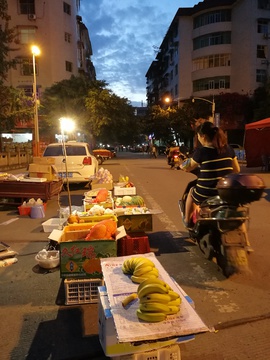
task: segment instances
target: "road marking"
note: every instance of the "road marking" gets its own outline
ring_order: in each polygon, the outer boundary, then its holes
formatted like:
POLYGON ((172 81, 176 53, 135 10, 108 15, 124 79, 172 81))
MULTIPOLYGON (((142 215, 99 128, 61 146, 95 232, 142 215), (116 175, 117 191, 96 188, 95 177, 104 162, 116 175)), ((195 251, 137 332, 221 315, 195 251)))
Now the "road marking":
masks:
POLYGON ((1 225, 7 225, 19 219, 20 218, 14 218, 12 219, 11 219, 0 224, 1 225))

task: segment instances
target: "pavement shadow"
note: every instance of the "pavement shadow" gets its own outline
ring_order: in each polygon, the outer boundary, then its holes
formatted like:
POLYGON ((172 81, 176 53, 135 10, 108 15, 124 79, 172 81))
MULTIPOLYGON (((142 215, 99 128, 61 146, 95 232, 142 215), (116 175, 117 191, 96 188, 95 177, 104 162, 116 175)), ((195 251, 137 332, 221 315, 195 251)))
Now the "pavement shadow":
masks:
POLYGON ((54 320, 53 315, 46 311, 46 315, 41 313, 41 318, 37 320, 37 315, 32 313, 25 314, 20 339, 18 345, 12 350, 11 359, 42 360, 63 360, 67 359, 71 360, 90 359, 105 359, 103 351, 101 347, 97 333, 87 337, 83 337, 82 330, 82 312, 80 307, 65 307, 60 308, 54 320), (29 332, 29 328, 32 328, 34 332, 32 342, 29 349, 29 344, 25 342, 25 333, 29 332), (45 316, 53 319, 43 321, 45 316))
POLYGON ((183 234, 179 232, 174 232, 161 231, 159 232, 155 232, 147 234, 149 239, 150 248, 155 250, 156 257, 162 254, 177 253, 188 252, 188 246, 196 246, 196 244, 187 238, 183 237, 183 234))

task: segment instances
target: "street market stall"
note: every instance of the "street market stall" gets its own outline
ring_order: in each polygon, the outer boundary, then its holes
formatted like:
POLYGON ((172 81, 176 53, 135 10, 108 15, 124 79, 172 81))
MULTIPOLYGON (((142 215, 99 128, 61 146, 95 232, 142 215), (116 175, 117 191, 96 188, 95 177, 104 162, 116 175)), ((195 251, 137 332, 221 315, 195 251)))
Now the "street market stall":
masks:
MULTIPOLYGON (((45 201, 49 200, 54 196, 59 194, 62 189, 62 180, 54 181, 34 182, 36 181, 12 181, 6 180, 8 181, 0 181, 0 204, 2 199, 8 199, 8 203, 13 204, 18 204, 18 205, 22 204, 25 199, 32 198, 39 198, 45 201)), ((6 201, 4 202, 1 203, 7 203, 6 201)))

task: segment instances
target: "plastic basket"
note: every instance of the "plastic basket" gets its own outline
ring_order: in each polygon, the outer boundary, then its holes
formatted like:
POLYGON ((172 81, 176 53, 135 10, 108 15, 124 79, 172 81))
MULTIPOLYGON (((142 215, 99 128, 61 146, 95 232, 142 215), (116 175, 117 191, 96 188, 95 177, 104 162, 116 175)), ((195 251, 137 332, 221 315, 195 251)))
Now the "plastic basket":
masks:
MULTIPOLYGON (((18 207, 19 215, 22 216, 30 216, 31 212, 31 208, 33 207, 29 206, 22 206, 22 205, 18 207)), ((47 203, 43 203, 43 205, 44 213, 46 211, 47 203)))
POLYGON ((110 359, 114 360, 181 360, 181 354, 179 345, 173 345, 171 346, 158 349, 147 352, 132 354, 114 357, 110 359))
POLYGON ((64 279, 65 295, 65 304, 68 305, 84 304, 91 303, 98 303, 98 287, 103 286, 104 282, 102 279, 64 279))
POLYGON ((123 256, 137 254, 142 254, 150 252, 149 238, 148 237, 145 233, 134 233, 125 236, 117 241, 117 255, 119 256, 123 256))

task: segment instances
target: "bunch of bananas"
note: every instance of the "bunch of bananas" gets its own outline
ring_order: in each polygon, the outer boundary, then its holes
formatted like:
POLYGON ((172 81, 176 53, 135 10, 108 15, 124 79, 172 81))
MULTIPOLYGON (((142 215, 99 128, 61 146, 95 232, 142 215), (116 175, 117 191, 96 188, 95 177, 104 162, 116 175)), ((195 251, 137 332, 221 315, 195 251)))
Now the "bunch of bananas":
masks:
POLYGON ((179 312, 180 310, 181 299, 178 293, 172 290, 170 286, 167 283, 160 279, 156 278, 157 279, 148 279, 142 282, 138 287, 137 293, 140 302, 137 311, 137 315, 139 319, 149 322, 158 322, 162 321, 166 319, 167 315, 173 315, 179 312))
POLYGON ((122 270, 124 274, 131 274, 131 280, 135 283, 142 283, 144 280, 149 279, 154 279, 158 278, 159 274, 158 270, 155 266, 155 265, 150 259, 143 257, 133 257, 125 260, 122 266, 122 270))

